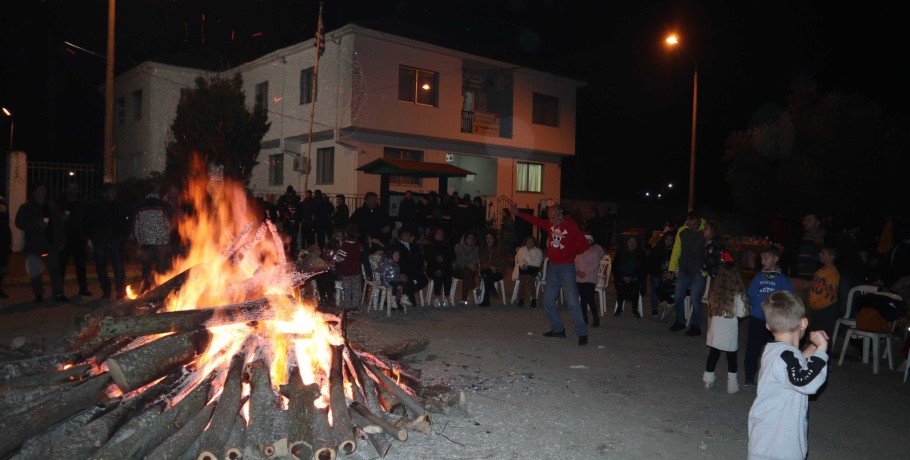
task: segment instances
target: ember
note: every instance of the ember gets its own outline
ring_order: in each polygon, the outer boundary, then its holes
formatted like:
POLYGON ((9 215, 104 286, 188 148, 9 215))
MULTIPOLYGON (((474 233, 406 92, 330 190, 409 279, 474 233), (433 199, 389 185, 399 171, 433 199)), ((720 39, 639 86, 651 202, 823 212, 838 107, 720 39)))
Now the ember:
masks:
POLYGON ((213 459, 266 458, 330 459, 362 449, 373 449, 376 457, 386 456, 392 441, 406 441, 410 429, 429 434, 431 421, 426 403, 416 396, 419 375, 390 359, 355 348, 345 339, 345 313, 301 299, 299 288, 307 279, 331 269, 334 261, 311 257, 288 261, 275 226, 270 221, 258 222, 240 184, 202 181, 191 184, 186 198, 192 200, 196 212, 179 224, 182 237, 192 242, 189 253, 149 291, 107 305, 61 341, 52 355, 6 363, 0 366, 0 409, 6 415, 1 422, 0 457, 18 452, 17 458, 90 458, 94 459, 161 458, 213 459))

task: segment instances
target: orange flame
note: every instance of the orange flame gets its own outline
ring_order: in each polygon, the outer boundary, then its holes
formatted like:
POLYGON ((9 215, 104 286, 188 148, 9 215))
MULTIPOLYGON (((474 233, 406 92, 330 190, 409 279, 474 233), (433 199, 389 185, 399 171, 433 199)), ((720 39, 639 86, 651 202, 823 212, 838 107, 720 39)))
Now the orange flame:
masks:
MULTIPOLYGON (((265 237, 256 239, 257 228, 261 225, 261 213, 252 206, 242 185, 232 181, 209 181, 201 174, 196 174, 197 178, 190 180, 181 197, 194 211, 179 217, 177 226, 182 240, 188 242, 187 254, 174 262, 172 272, 156 278, 156 285, 186 271, 186 279, 180 290, 167 298, 165 307, 168 312, 235 304, 249 299, 243 284, 257 274, 287 263, 282 257, 283 251, 275 246, 275 240, 266 227, 265 237), (228 248, 235 252, 226 254, 228 248)), ((276 386, 287 382, 288 359, 294 359, 305 384, 314 383, 317 374, 328 374, 331 360, 331 346, 344 343, 340 333, 325 322, 312 305, 303 304, 296 289, 277 286, 266 288, 270 306, 275 312, 274 319, 258 321, 253 324, 242 323, 209 327, 213 337, 208 349, 197 359, 196 367, 205 375, 228 364, 232 356, 239 351, 246 338, 254 333, 270 346, 272 384, 276 386)), ((192 166, 198 171, 203 168, 197 163, 192 166)))

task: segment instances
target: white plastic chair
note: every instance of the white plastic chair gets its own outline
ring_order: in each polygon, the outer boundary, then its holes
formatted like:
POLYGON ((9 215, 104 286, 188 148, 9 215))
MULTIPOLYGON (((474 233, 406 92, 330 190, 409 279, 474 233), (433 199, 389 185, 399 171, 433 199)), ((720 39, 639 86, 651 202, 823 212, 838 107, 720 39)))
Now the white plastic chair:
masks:
MULTIPOLYGON (((879 361, 886 356, 888 359, 889 369, 894 369, 893 362, 893 355, 891 342, 894 325, 893 320, 887 333, 862 331, 855 329, 855 325, 847 330, 838 363, 839 366, 842 365, 846 351, 849 346, 851 338, 858 338, 863 340, 863 363, 869 363, 869 346, 871 342, 873 365, 873 374, 879 374, 879 361), (880 354, 880 344, 884 342, 885 348, 884 352, 880 354)), ((883 292, 875 295, 885 295, 899 300, 902 298, 896 294, 883 292)))
POLYGON ((838 335, 841 324, 848 328, 855 328, 857 322, 850 316, 853 316, 853 306, 857 296, 877 292, 879 287, 872 285, 859 285, 850 289, 846 300, 844 316, 836 320, 831 338, 830 349, 834 349, 838 335))
POLYGON ((362 295, 360 305, 363 306, 366 301, 368 292, 372 298, 372 293, 376 290, 377 284, 374 279, 370 278, 367 274, 365 267, 362 263, 361 265, 361 269, 363 281, 362 291, 362 295))
POLYGON ((432 299, 435 281, 431 278, 428 282, 427 286, 418 294, 419 300, 422 306, 428 306, 432 304, 432 299))
POLYGON ((609 254, 603 256, 600 262, 598 280, 595 289, 598 296, 598 300, 600 304, 601 316, 605 316, 607 312, 607 307, 606 292, 608 288, 612 267, 612 258, 609 254))
MULTIPOLYGON (((494 288, 498 290, 501 295, 503 305, 506 305, 506 298, 505 285, 504 280, 500 280, 494 283, 494 288)), ((480 287, 480 292, 475 291, 475 303, 480 304, 485 294, 485 284, 481 280, 480 287)))

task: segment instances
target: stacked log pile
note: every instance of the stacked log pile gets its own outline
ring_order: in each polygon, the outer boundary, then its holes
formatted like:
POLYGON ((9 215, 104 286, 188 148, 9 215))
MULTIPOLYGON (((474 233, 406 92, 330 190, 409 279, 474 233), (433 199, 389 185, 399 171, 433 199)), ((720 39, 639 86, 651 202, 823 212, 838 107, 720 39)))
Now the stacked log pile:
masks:
MULTIPOLYGON (((0 458, 33 459, 65 458, 106 459, 273 459, 284 458, 329 460, 358 453, 358 458, 384 458, 394 442, 405 442, 410 432, 431 433, 431 413, 464 406, 464 395, 455 390, 434 388, 427 400, 419 396, 420 373, 386 356, 359 349, 344 337, 346 313, 319 309, 318 314, 342 339, 331 347, 331 366, 327 375, 318 375, 314 383, 304 384, 293 349, 287 352, 288 369, 283 382, 273 382, 270 373, 274 349, 268 338, 255 332, 257 323, 276 319, 282 312, 277 306, 288 300, 274 294, 276 284, 289 293, 309 278, 331 268, 331 263, 319 258, 307 258, 259 272, 235 286, 247 300, 238 303, 177 311, 161 311, 166 299, 188 280, 191 268, 136 299, 118 300, 95 312, 43 356, 0 362, 0 458), (248 325, 251 332, 238 349, 214 351, 224 354, 223 364, 210 368, 197 360, 213 346, 213 327, 232 324, 248 325)), ((251 241, 261 241, 272 226, 266 222, 251 241)), ((235 250, 226 251, 228 262, 234 252, 248 250, 250 243, 240 244, 239 239, 235 250)))

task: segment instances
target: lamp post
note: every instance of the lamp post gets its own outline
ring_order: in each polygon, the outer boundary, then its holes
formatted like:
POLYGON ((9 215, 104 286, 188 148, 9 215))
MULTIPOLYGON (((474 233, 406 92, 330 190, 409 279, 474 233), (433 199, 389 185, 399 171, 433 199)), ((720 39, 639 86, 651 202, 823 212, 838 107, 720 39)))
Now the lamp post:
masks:
POLYGON ((11 111, 5 107, 2 107, 2 111, 6 116, 10 118, 10 129, 9 144, 9 148, 8 152, 11 153, 13 149, 14 122, 14 119, 11 111))
POLYGON ((679 43, 678 37, 674 34, 670 34, 665 41, 670 46, 679 47, 692 61, 694 69, 693 90, 692 113, 691 141, 690 154, 689 186, 688 203, 688 210, 694 209, 695 177, 696 139, 697 102, 698 86, 698 65, 696 60, 679 43))

